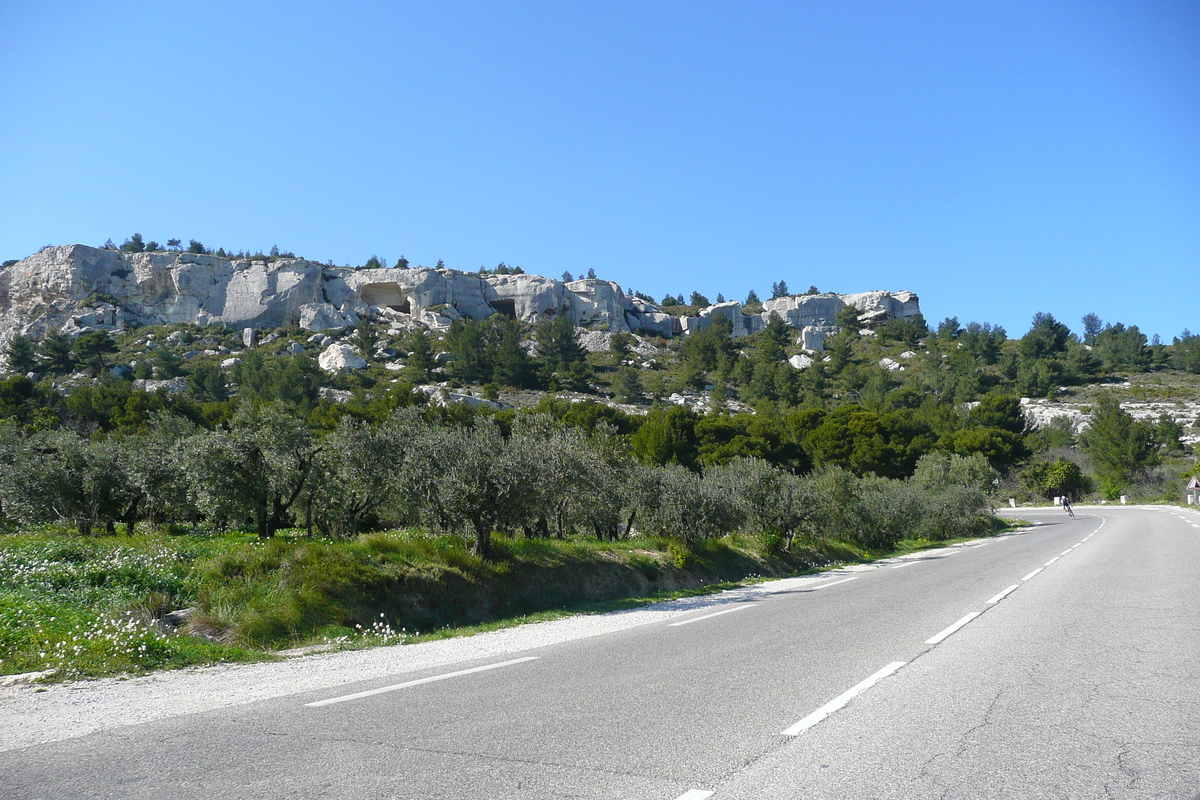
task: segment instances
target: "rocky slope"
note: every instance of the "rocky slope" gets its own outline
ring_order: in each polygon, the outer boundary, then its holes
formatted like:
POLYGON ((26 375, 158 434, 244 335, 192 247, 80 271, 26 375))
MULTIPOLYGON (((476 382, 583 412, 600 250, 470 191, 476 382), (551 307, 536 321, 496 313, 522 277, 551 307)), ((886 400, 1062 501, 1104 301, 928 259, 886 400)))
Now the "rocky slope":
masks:
POLYGON ((184 323, 261 329, 294 324, 315 332, 355 325, 363 318, 445 328, 457 317, 484 318, 498 312, 532 323, 568 314, 576 325, 672 337, 704 329, 717 314, 731 318, 737 337, 761 330, 773 310, 805 333, 805 345, 817 350, 842 307, 853 303, 868 323, 919 315, 919 298, 912 292, 798 296, 766 301, 762 314, 746 314, 739 303, 725 303, 700 310, 698 317, 672 317, 656 305, 628 295, 616 283, 592 279, 562 282, 534 275, 482 275, 446 269, 355 269, 331 267, 302 259, 280 258, 232 259, 178 252, 129 253, 75 244, 49 248, 0 270, 0 348, 16 334, 39 336, 58 329, 74 334, 91 329, 117 330, 143 324, 184 323))

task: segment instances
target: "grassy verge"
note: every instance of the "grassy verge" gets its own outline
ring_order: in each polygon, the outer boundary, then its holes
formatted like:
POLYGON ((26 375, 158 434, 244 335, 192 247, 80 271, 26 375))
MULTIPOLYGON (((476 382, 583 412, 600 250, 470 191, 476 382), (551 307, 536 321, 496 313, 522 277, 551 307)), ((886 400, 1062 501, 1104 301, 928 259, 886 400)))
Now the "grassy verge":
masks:
MULTIPOLYGON (((57 678, 93 677, 213 663, 270 659, 278 649, 315 644, 346 648, 445 638, 574 614, 617 610, 677 597, 714 592, 770 577, 798 574, 896 553, 871 553, 836 541, 796 542, 790 552, 768 549, 751 536, 702 541, 689 550, 668 539, 642 538, 614 543, 589 540, 499 540, 495 559, 484 561, 469 555, 464 539, 399 532, 369 534, 349 542, 332 542, 285 535, 264 544, 247 535, 84 537, 48 530, 37 534, 0 535, 0 675, 55 669, 57 678)), ((947 544, 905 540, 898 553, 947 544)))

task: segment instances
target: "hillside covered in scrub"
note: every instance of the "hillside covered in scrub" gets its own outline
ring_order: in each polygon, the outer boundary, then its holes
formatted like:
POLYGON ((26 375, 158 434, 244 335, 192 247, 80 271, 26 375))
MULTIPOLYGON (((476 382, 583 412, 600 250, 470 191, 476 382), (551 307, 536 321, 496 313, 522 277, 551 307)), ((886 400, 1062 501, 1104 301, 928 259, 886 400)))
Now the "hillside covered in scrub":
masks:
MULTIPOLYGON (((418 452, 427 432, 496 430, 493 443, 441 442, 422 468, 436 474, 455 446, 492 449, 495 463, 530 429, 549 442, 570 432, 573 450, 595 449, 644 468, 681 468, 701 481, 716 469, 750 460, 796 478, 841 468, 855 479, 908 480, 926 454, 980 457, 997 473, 992 493, 1023 498, 1172 494, 1189 466, 1198 408, 1192 376, 1200 372, 1200 338, 1185 331, 1170 344, 1148 341, 1137 327, 1085 317, 1081 336, 1044 312, 1019 339, 986 322, 926 324, 913 294, 789 294, 781 281, 764 302, 752 291, 745 304, 667 297, 659 304, 598 279, 550 281, 504 265, 475 274, 373 262, 360 269, 317 264, 286 254, 211 253, 197 242, 165 249, 134 236, 119 248, 50 247, 1 271, 8 338, 2 347, 9 375, 0 386, 10 464, 35 437, 62 436, 84 448, 130 449, 134 455, 113 457, 124 468, 158 436, 164 466, 201 440, 236 463, 262 463, 285 471, 254 498, 225 496, 212 484, 225 473, 176 475, 170 502, 129 474, 112 500, 84 509, 60 500, 35 508, 18 487, 6 486, 5 517, 30 523, 54 518, 82 526, 174 522, 235 527, 253 521, 260 533, 295 524, 339 534, 412 521, 447 531, 460 527, 599 532, 600 528, 535 499, 511 521, 440 517, 388 506, 399 465, 346 524, 332 522, 332 485, 349 454, 368 446, 356 438, 387 432, 418 452), (673 318, 670 338, 630 325, 648 313, 673 318), (1164 403, 1132 402, 1165 382, 1164 403), (288 458, 269 452, 273 442, 289 442, 288 458)), ((63 441, 38 453, 66 452, 63 441)), ((637 517, 623 507, 611 519, 637 517)), ((433 497, 410 486, 403 495, 433 497)), ((616 489, 627 501, 640 493, 616 489)))
POLYGON ((8 330, 0 388, 0 650, 0 672, 53 666, 73 675, 254 656, 238 649, 320 641, 399 640, 403 629, 481 622, 579 603, 789 571, 985 534, 993 529, 992 508, 1010 498, 1041 503, 1050 498, 1179 500, 1184 480, 1194 473, 1200 391, 1200 338, 1185 331, 1170 344, 1147 340, 1137 327, 1085 317, 1080 335, 1044 312, 1018 338, 987 322, 926 324, 912 294, 790 294, 781 280, 766 301, 712 304, 698 293, 652 301, 596 279, 552 282, 505 268, 483 274, 441 272, 442 289, 422 294, 436 268, 334 268, 290 258, 127 249, 50 248, 0 271, 8 330), (61 650, 87 629, 98 653, 94 667, 61 650), (467 294, 436 294, 462 282, 475 286, 486 305, 464 313, 467 294), (657 333, 630 324, 648 313, 674 320, 657 333), (500 288, 536 284, 550 293, 518 295, 507 305, 500 288), (529 315, 529 298, 547 296, 559 305, 529 315), (621 304, 590 303, 604 285, 621 304), (325 293, 305 295, 308 269, 325 293))

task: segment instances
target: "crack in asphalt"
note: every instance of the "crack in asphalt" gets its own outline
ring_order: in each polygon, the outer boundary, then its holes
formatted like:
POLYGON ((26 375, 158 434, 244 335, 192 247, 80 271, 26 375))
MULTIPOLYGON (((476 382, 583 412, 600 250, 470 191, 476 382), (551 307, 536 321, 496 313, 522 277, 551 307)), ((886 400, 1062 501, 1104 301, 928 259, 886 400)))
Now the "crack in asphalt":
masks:
POLYGON ((982 721, 960 735, 958 748, 955 754, 955 758, 961 758, 965 753, 969 746, 967 742, 968 738, 977 732, 992 724, 992 716, 999 702, 1009 687, 1002 687, 997 690, 995 695, 990 702, 987 709, 984 713, 982 721))
POLYGON ((396 751, 480 759, 493 762, 555 767, 602 775, 629 777, 654 780, 679 780, 674 776, 661 775, 630 770, 619 770, 540 759, 510 757, 477 752, 403 745, 375 740, 368 740, 351 737, 336 736, 321 739, 325 742, 342 743, 378 747, 392 751, 396 751))

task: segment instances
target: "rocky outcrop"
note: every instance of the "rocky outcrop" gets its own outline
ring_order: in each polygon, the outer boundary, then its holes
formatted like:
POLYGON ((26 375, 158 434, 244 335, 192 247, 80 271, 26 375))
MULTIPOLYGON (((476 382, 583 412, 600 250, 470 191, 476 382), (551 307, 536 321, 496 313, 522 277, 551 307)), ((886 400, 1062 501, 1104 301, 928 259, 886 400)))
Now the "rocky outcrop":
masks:
POLYGON ((178 252, 130 253, 73 245, 50 247, 0 271, 0 348, 16 333, 39 337, 54 329, 76 334, 96 329, 119 330, 132 325, 186 323, 243 328, 249 346, 256 329, 297 325, 315 332, 353 327, 363 319, 381 320, 400 330, 422 325, 443 329, 459 318, 483 319, 497 312, 531 324, 568 314, 576 325, 616 332, 630 331, 667 338, 705 330, 718 315, 731 321, 734 336, 745 336, 762 329, 772 311, 802 331, 805 349, 819 350, 825 333, 831 332, 838 311, 852 303, 867 323, 919 314, 919 299, 910 292, 786 297, 766 302, 762 314, 746 314, 739 303, 723 303, 700 310, 696 317, 670 316, 652 302, 629 296, 615 283, 595 279, 561 282, 534 275, 474 274, 445 269, 355 269, 331 267, 301 259, 227 258, 178 252))
POLYGON ((350 345, 334 343, 327 348, 318 356, 319 367, 324 371, 334 373, 346 370, 356 370, 365 368, 368 364, 350 345))

